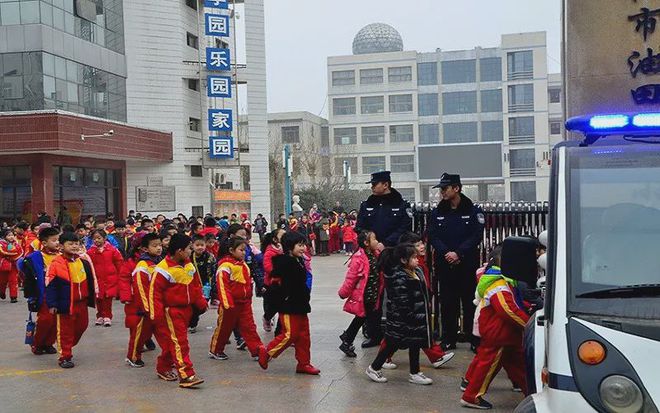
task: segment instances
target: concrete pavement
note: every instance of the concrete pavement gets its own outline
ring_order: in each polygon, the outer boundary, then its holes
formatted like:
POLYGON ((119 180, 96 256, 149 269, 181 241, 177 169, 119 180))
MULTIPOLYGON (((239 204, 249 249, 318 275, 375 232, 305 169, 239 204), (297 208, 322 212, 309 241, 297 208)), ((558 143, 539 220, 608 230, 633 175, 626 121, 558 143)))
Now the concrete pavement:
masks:
MULTIPOLYGON (((312 359, 315 366, 321 369, 321 376, 314 377, 295 374, 294 349, 289 349, 278 359, 272 361, 267 371, 262 371, 246 352, 237 351, 233 345, 225 349, 230 358, 226 361, 209 360, 207 356, 208 347, 216 320, 214 311, 203 314, 197 333, 190 336, 192 358, 197 371, 206 381, 201 388, 192 390, 180 389, 176 383, 167 383, 158 379, 154 372, 154 360, 157 352, 144 353, 145 369, 132 369, 124 363, 128 334, 123 325, 123 306, 116 301, 113 308, 115 316, 112 328, 93 327, 93 314, 90 310, 91 325, 74 351, 75 368, 67 371, 58 367, 56 355, 33 356, 23 343, 27 308, 22 298, 17 305, 0 300, 0 412, 123 412, 127 411, 146 412, 172 411, 177 412, 225 411, 262 412, 398 412, 402 411, 465 412, 471 411, 459 406, 459 382, 473 355, 464 343, 456 352, 456 356, 447 366, 435 371, 422 353, 422 370, 435 381, 432 386, 418 386, 407 383, 408 373, 407 351, 394 356, 399 369, 385 372, 390 382, 384 384, 372 383, 363 372, 376 355, 376 349, 360 350, 360 337, 356 341, 358 358, 348 359, 337 348, 341 331, 348 326, 352 317, 341 310, 343 304, 335 294, 345 274, 344 256, 314 258, 314 281, 310 321, 312 333, 312 359)), ((523 396, 512 392, 505 374, 501 373, 494 382, 486 398, 495 405, 494 412, 511 412, 523 396)), ((255 311, 259 333, 265 342, 273 336, 261 329, 261 299, 255 297, 255 311)))

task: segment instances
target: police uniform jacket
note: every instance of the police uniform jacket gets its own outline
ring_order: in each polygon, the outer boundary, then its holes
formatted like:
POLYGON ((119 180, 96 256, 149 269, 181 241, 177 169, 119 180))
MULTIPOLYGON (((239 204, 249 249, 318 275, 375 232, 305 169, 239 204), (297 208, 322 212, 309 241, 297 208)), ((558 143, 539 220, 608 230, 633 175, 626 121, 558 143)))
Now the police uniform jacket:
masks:
POLYGON ((389 247, 395 246, 398 242, 399 237, 405 232, 410 231, 412 222, 409 213, 409 206, 398 191, 392 188, 390 194, 379 196, 371 195, 368 199, 361 204, 355 228, 356 233, 365 230, 373 231, 376 235, 378 241, 389 247))
POLYGON ((469 198, 460 193, 461 201, 457 208, 453 210, 449 201, 442 200, 433 211, 429 224, 429 240, 435 250, 436 263, 445 263, 444 255, 450 252, 457 252, 462 262, 469 262, 474 265, 478 265, 478 247, 482 241, 485 219, 482 209, 474 204, 469 198))

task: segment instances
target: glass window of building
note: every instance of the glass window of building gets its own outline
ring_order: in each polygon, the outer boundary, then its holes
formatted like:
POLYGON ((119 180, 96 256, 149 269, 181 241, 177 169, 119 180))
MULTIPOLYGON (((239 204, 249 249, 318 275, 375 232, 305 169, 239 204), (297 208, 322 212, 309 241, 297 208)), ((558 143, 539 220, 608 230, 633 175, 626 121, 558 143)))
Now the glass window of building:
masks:
POLYGON ((295 144, 300 142, 300 126, 284 126, 281 129, 282 144, 295 144))
POLYGON ((533 78, 533 51, 520 51, 518 52, 509 52, 507 55, 507 60, 508 80, 529 79, 533 78))
POLYGON ((443 129, 444 143, 457 143, 478 142, 478 122, 460 122, 458 123, 443 123, 443 129))
POLYGON ((477 91, 468 91, 466 92, 453 92, 443 93, 443 115, 477 113, 477 91))
POLYGON ((370 157, 362 157, 362 174, 371 174, 375 172, 382 171, 386 169, 386 161, 385 156, 374 156, 370 157))
POLYGON ((562 126, 562 121, 550 121, 549 124, 550 134, 553 135, 559 135, 561 134, 562 126))
POLYGON ((21 24, 30 24, 39 23, 40 19, 39 10, 39 1, 23 1, 20 3, 21 19, 21 24))
POLYGON ((403 67, 392 67, 388 68, 388 79, 389 83, 408 82, 412 81, 412 66, 405 66, 403 67))
POLYGON ((390 143, 396 143, 413 142, 413 125, 390 125, 390 143))
POLYGON ((403 199, 409 202, 416 202, 415 197, 415 189, 413 188, 397 188, 397 190, 401 195, 403 199))
POLYGON ((560 103, 561 101, 561 88, 557 87, 552 87, 554 88, 549 88, 548 91, 549 99, 550 103, 560 103))
POLYGON ((344 161, 348 161, 348 165, 351 169, 352 174, 358 174, 358 157, 338 157, 334 159, 335 175, 339 176, 343 176, 344 170, 344 161))
POLYGON ((487 187, 486 192, 487 197, 486 200, 495 201, 501 201, 505 200, 505 189, 504 184, 489 184, 485 186, 487 187))
POLYGON ((70 204, 78 205, 82 202, 82 208, 86 215, 105 216, 111 211, 115 216, 119 213, 120 205, 121 170, 53 166, 54 201, 57 213, 61 207, 70 204))
POLYGON ((492 90, 481 90, 481 112, 502 112, 502 93, 501 89, 496 89, 492 90))
POLYGON ((440 139, 439 124, 419 124, 419 145, 440 144, 440 139))
POLYGON ((494 121, 481 121, 482 131, 482 142, 499 142, 503 140, 503 122, 499 120, 494 121))
POLYGON ((480 59, 480 79, 482 82, 489 81, 502 81, 502 67, 501 58, 497 57, 491 58, 484 58, 480 59))
POLYGON ((31 198, 31 170, 29 166, 0 166, 0 190, 2 194, 2 202, 0 202, 0 220, 5 221, 9 221, 13 219, 21 219, 24 211, 31 198))
POLYGON ((332 85, 336 86, 355 85, 355 70, 346 70, 344 71, 332 71, 332 85))
POLYGON ((389 112, 397 113, 398 112, 412 112, 413 108, 412 95, 410 94, 406 94, 402 95, 389 95, 389 112))
POLYGON ((524 117, 517 117, 509 118, 509 137, 531 137, 533 143, 534 137, 534 116, 526 116, 524 117))
POLYGON ((364 69, 360 70, 360 84, 382 84, 384 80, 383 79, 383 68, 377 68, 375 69, 364 69))
POLYGON ((191 47, 192 48, 197 49, 199 48, 199 44, 198 37, 187 31, 186 36, 186 40, 187 46, 191 47))
POLYGON ((348 128, 334 128, 333 133, 334 131, 334 145, 348 145, 357 144, 357 127, 350 127, 348 128))
POLYGON ((356 100, 353 96, 349 98, 333 98, 333 113, 335 116, 346 115, 356 115, 356 100))
POLYGON ((511 182, 511 201, 524 201, 533 202, 537 201, 536 196, 536 185, 535 181, 526 181, 524 182, 511 182))
POLYGON ((446 61, 442 62, 442 84, 473 83, 476 81, 476 60, 458 60, 454 61, 446 61))
POLYGON ((536 163, 535 156, 535 149, 516 149, 509 151, 510 169, 511 176, 534 176, 536 163))
POLYGON ((433 116, 438 115, 438 93, 429 93, 427 94, 418 94, 418 106, 419 116, 433 116))
POLYGON ((377 144, 384 143, 385 137, 385 126, 374 126, 370 127, 361 127, 361 142, 364 144, 377 144))
POLYGON ((200 89, 199 83, 199 79, 187 79, 187 85, 188 89, 195 91, 199 91, 200 89))
POLYGON ((192 9, 197 10, 197 0, 186 0, 186 5, 192 9))
POLYGON ((201 131, 201 123, 200 119, 191 117, 189 117, 189 129, 190 131, 199 132, 201 131))
POLYGON ((437 62, 425 62, 423 63, 418 63, 417 67, 418 73, 417 81, 419 86, 426 85, 438 85, 437 68, 437 62))
POLYGON ((11 2, 9 3, 0 3, 0 22, 2 26, 11 25, 17 25, 21 23, 20 10, 20 2, 11 2))
POLYGON ((414 155, 394 155, 390 157, 390 164, 391 172, 396 173, 406 173, 415 172, 414 159, 414 155))
POLYGON ((508 87, 508 98, 509 112, 513 112, 534 111, 534 95, 533 84, 524 84, 522 85, 513 85, 508 87))
POLYGON ((384 96, 370 96, 366 97, 360 97, 361 111, 362 114, 378 114, 384 112, 384 96))
POLYGON ((329 127, 327 126, 322 126, 321 129, 321 147, 323 148, 327 148, 330 146, 329 141, 329 127))

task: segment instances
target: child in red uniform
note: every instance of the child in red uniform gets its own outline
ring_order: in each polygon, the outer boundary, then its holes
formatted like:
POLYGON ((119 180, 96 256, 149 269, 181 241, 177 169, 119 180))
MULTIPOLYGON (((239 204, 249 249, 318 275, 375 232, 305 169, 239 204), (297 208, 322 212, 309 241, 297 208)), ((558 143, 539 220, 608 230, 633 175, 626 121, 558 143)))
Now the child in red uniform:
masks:
POLYGON ((96 304, 97 310, 95 325, 100 326, 110 327, 112 323, 112 301, 118 294, 118 288, 119 274, 123 265, 123 258, 120 252, 107 241, 107 235, 105 230, 98 230, 91 231, 92 245, 87 252, 94 266, 94 270, 96 274, 99 286, 99 291, 96 304))
POLYGON ((307 313, 311 312, 310 301, 310 292, 306 283, 307 275, 302 259, 307 247, 305 238, 299 232, 287 232, 282 238, 282 243, 284 254, 273 258, 273 267, 272 276, 282 280, 278 293, 279 321, 281 325, 281 332, 265 347, 260 347, 258 360, 261 367, 267 370, 269 360, 278 357, 288 346, 295 345, 295 356, 298 363, 295 373, 317 375, 321 372, 311 364, 309 322, 307 313))
POLYGON ((8 286, 10 299, 11 303, 16 303, 18 295, 18 283, 19 285, 18 274, 17 261, 23 254, 22 249, 13 232, 9 229, 4 229, 0 237, 0 299, 4 300, 6 297, 6 291, 8 286))
MULTIPOLYGON (((357 240, 357 234, 355 233, 354 226, 352 220, 346 219, 342 228, 343 237, 343 241, 346 253, 346 255, 351 255, 354 251, 356 246, 357 240)), ((363 247, 359 245, 356 247, 360 248, 363 247)))
POLYGON ((333 212, 330 214, 329 233, 328 252, 331 254, 341 251, 340 238, 339 233, 341 230, 338 220, 338 215, 333 212))
POLYGON ((252 308, 252 279, 249 267, 244 260, 248 244, 245 239, 238 237, 228 240, 229 253, 220 260, 216 274, 217 294, 219 301, 217 326, 213 335, 210 347, 209 357, 216 360, 227 360, 228 356, 224 352, 224 348, 232 332, 236 328, 247 345, 248 349, 253 357, 258 356, 259 349, 263 344, 256 330, 252 308))
POLYGON ((160 239, 156 234, 148 233, 141 238, 139 251, 135 258, 129 259, 125 264, 120 282, 120 301, 125 304, 125 325, 129 330, 129 342, 126 363, 133 367, 143 367, 144 363, 141 358, 142 349, 152 335, 153 329, 152 322, 149 316, 149 303, 150 283, 155 266, 161 261, 162 248, 160 239))
POLYGON ((72 356, 72 349, 79 341, 88 325, 88 306, 93 308, 95 304, 95 282, 90 265, 79 257, 80 243, 75 233, 68 232, 61 235, 59 241, 62 247, 62 255, 55 257, 48 268, 45 282, 46 286, 45 290, 46 302, 50 313, 56 317, 57 340, 60 353, 59 364, 61 368, 73 368, 72 356))
POLYGON ((188 340, 188 328, 193 312, 193 306, 200 314, 205 312, 207 308, 207 303, 203 296, 201 282, 193 264, 190 260, 192 240, 187 236, 182 234, 175 234, 171 239, 166 257, 155 267, 150 286, 149 313, 154 325, 156 338, 162 350, 161 354, 158 358, 156 369, 158 377, 167 381, 173 381, 179 378, 179 386, 185 388, 195 387, 205 381, 195 374, 190 356, 190 348, 188 340), (176 368, 177 374, 172 373, 172 365, 176 368))

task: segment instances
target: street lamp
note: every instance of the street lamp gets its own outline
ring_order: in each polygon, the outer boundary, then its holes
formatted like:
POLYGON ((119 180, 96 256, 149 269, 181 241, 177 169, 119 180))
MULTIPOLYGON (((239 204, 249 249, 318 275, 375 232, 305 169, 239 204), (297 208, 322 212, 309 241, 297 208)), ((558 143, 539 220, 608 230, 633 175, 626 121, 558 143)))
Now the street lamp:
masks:
POLYGON ((112 137, 114 134, 114 130, 110 130, 101 134, 93 135, 89 135, 81 134, 81 140, 84 141, 85 141, 86 138, 91 138, 108 137, 112 137))

